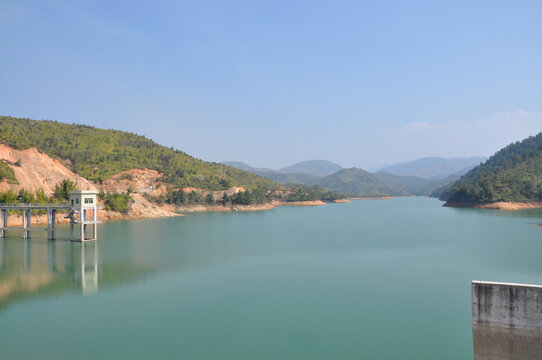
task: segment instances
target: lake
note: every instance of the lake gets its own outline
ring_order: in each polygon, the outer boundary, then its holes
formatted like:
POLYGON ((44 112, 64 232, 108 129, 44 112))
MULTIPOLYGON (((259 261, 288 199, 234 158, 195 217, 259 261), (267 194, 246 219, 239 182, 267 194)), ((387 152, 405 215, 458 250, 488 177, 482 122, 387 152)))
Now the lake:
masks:
MULTIPOLYGON (((18 235, 0 240, 0 352, 2 359, 258 359, 473 359, 470 280, 483 280, 542 284, 542 227, 542 210, 510 212, 442 207, 442 202, 428 198, 399 198, 391 200, 364 200, 314 207, 282 207, 264 212, 191 214, 183 217, 114 222, 99 225, 97 242, 83 244, 60 240, 48 241, 39 233, 30 240, 22 240, 18 235)), ((68 237, 68 227, 60 226, 59 237, 68 237)))

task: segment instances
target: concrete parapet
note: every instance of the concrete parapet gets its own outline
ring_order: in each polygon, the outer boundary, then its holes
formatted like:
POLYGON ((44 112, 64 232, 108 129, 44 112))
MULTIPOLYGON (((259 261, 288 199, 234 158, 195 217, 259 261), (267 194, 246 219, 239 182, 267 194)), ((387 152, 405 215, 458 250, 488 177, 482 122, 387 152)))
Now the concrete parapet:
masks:
POLYGON ((474 360, 501 360, 508 359, 537 360, 542 359, 542 286, 536 285, 472 281, 472 317, 474 356, 474 360))
POLYGON ((533 330, 542 331, 542 286, 523 284, 504 283, 472 281, 472 318, 473 324, 480 324, 493 326, 533 330))

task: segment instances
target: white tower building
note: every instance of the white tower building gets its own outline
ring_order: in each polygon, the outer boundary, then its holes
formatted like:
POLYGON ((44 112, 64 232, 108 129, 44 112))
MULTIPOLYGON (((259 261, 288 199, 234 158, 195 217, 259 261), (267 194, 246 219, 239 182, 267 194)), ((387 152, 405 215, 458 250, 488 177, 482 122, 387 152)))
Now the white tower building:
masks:
POLYGON ((74 211, 74 217, 70 223, 70 239, 73 241, 78 241, 97 240, 97 226, 98 222, 97 217, 97 192, 93 190, 81 190, 79 191, 70 191, 70 206, 74 211), (80 236, 77 238, 74 237, 74 228, 75 224, 80 224, 80 236), (91 225, 91 236, 87 237, 87 225, 91 225), (79 220, 75 219, 76 214, 79 214, 79 220))

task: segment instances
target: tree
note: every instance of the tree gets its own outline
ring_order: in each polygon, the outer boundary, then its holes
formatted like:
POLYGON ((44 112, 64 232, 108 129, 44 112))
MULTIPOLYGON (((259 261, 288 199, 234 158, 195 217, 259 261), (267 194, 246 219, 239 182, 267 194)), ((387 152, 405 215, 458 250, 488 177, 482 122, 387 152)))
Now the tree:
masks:
POLYGON ((45 193, 43 189, 42 190, 41 188, 36 191, 36 199, 38 203, 48 203, 49 201, 49 199, 45 193))
POLYGON ((8 191, 1 193, 0 194, 0 203, 15 203, 17 200, 18 196, 12 190, 8 190, 8 191))
POLYGON ((201 198, 200 194, 193 190, 188 196, 188 202, 193 203, 199 203, 201 202, 201 198))
POLYGON ((19 202, 24 203, 31 203, 35 202, 35 198, 34 194, 29 191, 25 189, 21 189, 19 192, 17 199, 19 202))
POLYGON ((133 201, 132 197, 126 193, 106 193, 102 191, 99 195, 100 195, 100 199, 104 202, 104 207, 106 210, 119 211, 126 211, 130 210, 130 202, 133 201))
POLYGON ((214 203, 214 197, 212 193, 210 193, 206 195, 205 200, 206 204, 210 205, 214 203))
POLYGON ((60 184, 55 186, 54 194, 53 195, 56 199, 61 200, 69 200, 69 192, 75 190, 76 190, 76 183, 75 183, 68 179, 64 179, 60 184))
POLYGON ((230 201, 231 203, 231 197, 230 197, 224 192, 222 199, 221 198, 220 203, 224 206, 226 206, 230 201))
POLYGON ((177 205, 181 205, 186 203, 186 195, 182 189, 180 189, 177 191, 171 189, 171 190, 168 191, 167 200, 168 203, 177 205))

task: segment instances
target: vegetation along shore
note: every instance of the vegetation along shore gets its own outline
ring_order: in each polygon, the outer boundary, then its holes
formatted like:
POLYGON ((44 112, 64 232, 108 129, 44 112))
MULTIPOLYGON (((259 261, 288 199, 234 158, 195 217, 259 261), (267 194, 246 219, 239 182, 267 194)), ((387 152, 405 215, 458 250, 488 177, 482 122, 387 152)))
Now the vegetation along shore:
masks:
MULTIPOLYGON (((277 206, 292 205, 298 206, 319 205, 347 198, 347 194, 336 191, 325 190, 318 186, 298 184, 280 184, 255 174, 228 166, 196 159, 181 151, 162 146, 142 136, 120 131, 100 129, 82 125, 73 125, 50 121, 39 121, 1 116, 0 124, 0 203, 61 203, 67 201, 69 191, 76 189, 91 189, 99 192, 101 211, 97 214, 100 220, 112 220, 157 217, 179 216, 182 212, 205 211, 256 211, 272 209, 277 206)), ((37 223, 45 221, 39 215, 32 220, 37 223)), ((9 221, 16 221, 17 213, 12 213, 9 221)), ((57 217, 58 222, 68 221, 61 217, 57 217)))
MULTIPOLYGON (((410 175, 400 175, 381 171, 372 173, 356 168, 345 169, 327 161, 306 161, 280 170, 258 169, 233 161, 231 166, 197 159, 179 150, 162 146, 143 136, 121 131, 101 129, 89 126, 0 116, 0 202, 65 202, 70 189, 90 189, 99 192, 101 210, 98 215, 101 220, 110 220, 178 216, 182 213, 204 211, 258 211, 271 209, 277 206, 304 206, 346 202, 357 199, 390 199, 396 196, 428 195, 437 197, 446 202, 445 206, 454 206, 510 210, 542 207, 542 133, 505 147, 480 165, 466 169, 464 175, 443 173, 441 178, 432 180, 410 175)), ((397 171, 392 166, 387 171, 397 171)))

